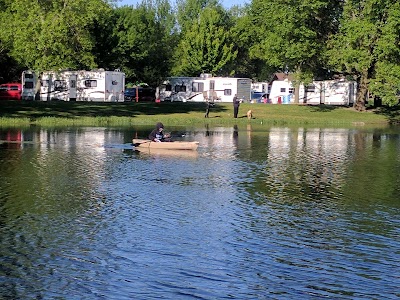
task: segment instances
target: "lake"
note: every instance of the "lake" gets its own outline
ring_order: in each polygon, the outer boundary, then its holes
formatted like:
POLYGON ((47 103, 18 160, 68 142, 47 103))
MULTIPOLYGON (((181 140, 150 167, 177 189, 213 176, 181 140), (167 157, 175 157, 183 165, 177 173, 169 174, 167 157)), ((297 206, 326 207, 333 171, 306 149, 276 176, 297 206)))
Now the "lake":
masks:
POLYGON ((0 129, 0 299, 322 299, 400 299, 400 128, 296 128, 259 126, 207 127, 171 127, 174 140, 200 141, 198 151, 138 151, 131 146, 132 137, 144 138, 152 128, 146 127, 120 128, 54 128, 0 129))

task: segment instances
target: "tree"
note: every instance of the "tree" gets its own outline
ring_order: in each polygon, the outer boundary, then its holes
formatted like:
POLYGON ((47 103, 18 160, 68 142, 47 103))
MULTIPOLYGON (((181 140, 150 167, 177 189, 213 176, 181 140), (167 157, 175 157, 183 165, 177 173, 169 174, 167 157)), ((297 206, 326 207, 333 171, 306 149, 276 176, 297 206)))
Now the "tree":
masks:
POLYGON ((363 0, 359 1, 345 1, 343 15, 341 19, 340 31, 331 38, 329 54, 331 65, 338 69, 351 75, 357 80, 358 86, 358 91, 355 108, 360 111, 365 110, 366 100, 370 91, 376 96, 381 98, 384 103, 391 105, 398 103, 397 93, 400 86, 400 50, 399 46, 400 22, 400 7, 399 3, 386 0, 377 1, 373 0, 363 0))
POLYGON ((251 17, 249 15, 249 6, 240 7, 238 6, 233 6, 228 11, 230 34, 232 41, 234 41, 234 49, 237 50, 237 54, 236 59, 227 64, 224 69, 224 75, 233 75, 240 77, 247 77, 259 81, 270 79, 270 75, 274 70, 262 60, 258 58, 251 58, 249 53, 252 46, 257 47, 258 43, 257 40, 258 40, 254 30, 252 30, 253 25, 251 17))
POLYGON ((117 16, 117 21, 115 27, 115 34, 118 38, 118 44, 117 48, 118 56, 116 59, 130 82, 143 81, 153 86, 158 84, 162 78, 166 76, 170 69, 170 60, 172 56, 174 41, 176 37, 173 31, 174 25, 171 8, 166 0, 160 0, 154 3, 150 1, 139 4, 136 8, 130 7, 122 7, 116 10, 117 16))
MULTIPOLYGON (((267 65, 274 67, 279 70, 296 74, 297 83, 311 81, 316 74, 323 70, 325 65, 324 56, 326 47, 325 44, 330 34, 336 30, 335 22, 340 12, 340 1, 320 0, 253 0, 250 11, 253 26, 252 28, 258 38, 257 43, 252 46, 250 52, 250 56, 265 61, 267 65)), ((298 94, 296 94, 295 101, 298 101, 298 94)))
POLYGON ((99 19, 111 9, 107 2, 99 0, 78 0, 72 1, 54 0, 50 1, 46 0, 37 1, 21 0, 9 1, 2 19, 2 29, 1 39, 10 44, 10 55, 19 63, 36 70, 72 68, 76 69, 96 67, 94 56, 92 52, 94 44, 92 37, 88 28, 94 21, 99 19))
POLYGON ((184 32, 176 53, 175 60, 175 65, 172 72, 177 75, 197 76, 201 73, 206 72, 204 73, 220 74, 225 66, 235 59, 237 54, 233 44, 230 40, 229 32, 226 27, 225 16, 218 7, 207 7, 202 10, 197 18, 193 20, 190 29, 184 32))

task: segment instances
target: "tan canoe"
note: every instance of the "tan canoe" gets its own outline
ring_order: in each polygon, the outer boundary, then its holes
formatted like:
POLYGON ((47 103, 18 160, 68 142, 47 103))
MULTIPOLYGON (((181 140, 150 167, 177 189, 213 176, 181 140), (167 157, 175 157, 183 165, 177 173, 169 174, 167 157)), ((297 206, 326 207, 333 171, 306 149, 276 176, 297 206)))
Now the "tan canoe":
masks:
POLYGON ((135 147, 140 148, 160 149, 179 150, 197 150, 199 143, 200 142, 195 141, 191 142, 187 141, 162 142, 154 142, 150 140, 140 139, 133 139, 132 142, 135 147))

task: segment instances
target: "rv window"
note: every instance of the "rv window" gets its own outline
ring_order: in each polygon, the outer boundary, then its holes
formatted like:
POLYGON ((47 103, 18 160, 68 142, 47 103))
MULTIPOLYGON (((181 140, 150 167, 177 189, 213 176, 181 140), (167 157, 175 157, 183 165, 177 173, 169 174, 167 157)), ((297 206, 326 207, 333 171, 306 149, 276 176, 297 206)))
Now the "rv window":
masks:
POLYGON ((70 88, 76 88, 76 80, 71 80, 70 83, 70 88))
POLYGON ((225 89, 224 91, 224 95, 227 96, 233 95, 232 94, 232 90, 230 89, 225 89))
POLYGON ((25 88, 32 89, 34 86, 33 82, 25 82, 24 87, 25 88))
POLYGON ((286 92, 286 88, 281 88, 280 91, 281 93, 285 93, 286 92))
POLYGON ((33 74, 29 74, 25 73, 25 78, 32 79, 33 78, 33 74))
POLYGON ((186 92, 186 86, 184 85, 179 85, 175 86, 175 92, 186 92))
POLYGON ((67 90, 67 86, 66 81, 60 80, 55 80, 54 83, 54 90, 57 91, 63 91, 67 90))
POLYGON ((289 88, 289 94, 293 94, 294 92, 294 88, 289 88))
POLYGON ((117 85, 119 83, 117 81, 113 80, 112 83, 112 85, 117 85))
POLYGON ((92 87, 97 87, 97 81, 95 80, 85 80, 85 87, 89 88, 92 87))
POLYGON ((165 91, 172 91, 172 86, 169 84, 168 83, 165 87, 165 91))
POLYGON ((202 82, 194 82, 192 85, 192 91, 195 92, 203 92, 204 90, 204 83, 202 82))
POLYGON ((215 88, 215 81, 211 80, 213 81, 210 81, 210 90, 214 90, 215 88))
POLYGON ((315 85, 311 84, 306 87, 306 92, 315 92, 315 85))

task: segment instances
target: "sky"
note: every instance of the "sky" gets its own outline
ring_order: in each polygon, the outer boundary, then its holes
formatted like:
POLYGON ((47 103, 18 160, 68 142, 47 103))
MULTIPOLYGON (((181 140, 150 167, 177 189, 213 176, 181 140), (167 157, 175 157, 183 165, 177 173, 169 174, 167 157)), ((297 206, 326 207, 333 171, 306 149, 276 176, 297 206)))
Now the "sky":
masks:
MULTIPOLYGON (((233 6, 234 5, 242 5, 245 3, 249 3, 249 1, 247 0, 220 0, 220 1, 225 8, 229 8, 233 6)), ((134 5, 134 7, 137 3, 141 3, 143 1, 139 0, 118 0, 118 6, 129 5, 134 5)), ((171 3, 175 2, 176 1, 171 1, 171 3)))

